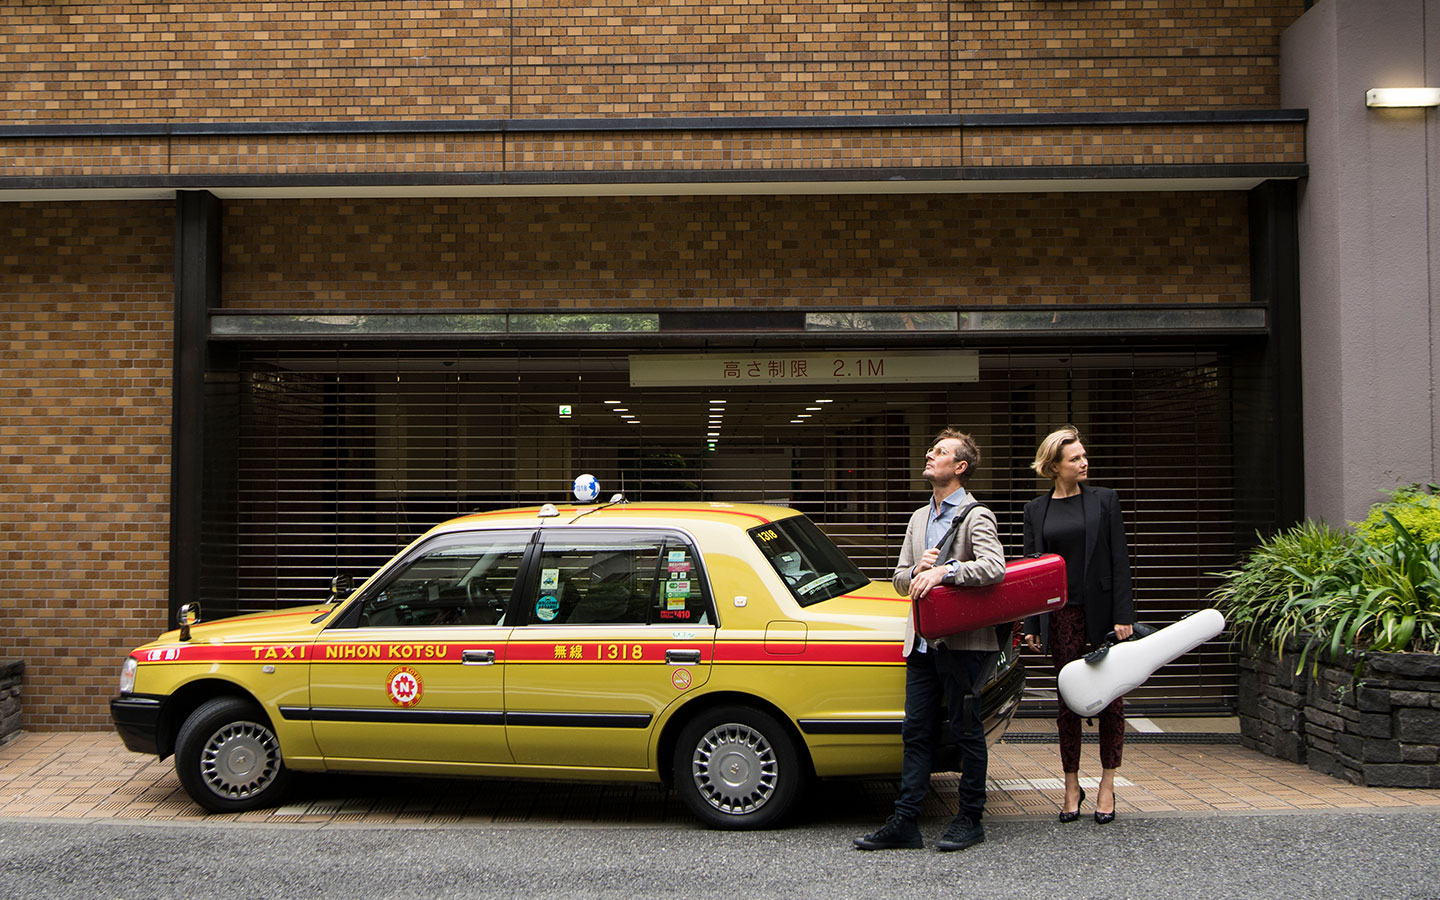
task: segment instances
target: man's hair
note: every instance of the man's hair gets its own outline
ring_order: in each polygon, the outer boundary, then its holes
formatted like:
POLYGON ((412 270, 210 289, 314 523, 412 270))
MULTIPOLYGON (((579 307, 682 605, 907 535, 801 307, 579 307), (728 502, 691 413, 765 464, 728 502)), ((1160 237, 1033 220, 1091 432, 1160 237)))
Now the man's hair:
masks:
POLYGON ((1064 448, 1070 444, 1081 441, 1080 432, 1072 425, 1066 425, 1050 433, 1038 447, 1035 458, 1031 465, 1038 475, 1053 481, 1058 471, 1058 464, 1063 454, 1064 448))
POLYGON ((938 433, 931 445, 933 447, 942 440, 951 439, 959 441, 960 445, 955 455, 956 460, 965 460, 968 464, 959 477, 961 485, 967 484, 970 478, 978 467, 981 460, 981 454, 976 444, 971 436, 954 428, 947 427, 938 433))

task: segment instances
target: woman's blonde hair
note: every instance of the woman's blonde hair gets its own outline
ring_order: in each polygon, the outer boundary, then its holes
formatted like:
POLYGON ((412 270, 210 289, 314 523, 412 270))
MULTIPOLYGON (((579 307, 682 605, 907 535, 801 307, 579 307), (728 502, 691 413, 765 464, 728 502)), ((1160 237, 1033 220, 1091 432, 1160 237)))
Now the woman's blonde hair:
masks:
POLYGON ((1040 444, 1031 467, 1038 475, 1053 481, 1058 471, 1058 465, 1065 447, 1070 444, 1081 441, 1080 432, 1072 425, 1066 425, 1049 434, 1040 444))

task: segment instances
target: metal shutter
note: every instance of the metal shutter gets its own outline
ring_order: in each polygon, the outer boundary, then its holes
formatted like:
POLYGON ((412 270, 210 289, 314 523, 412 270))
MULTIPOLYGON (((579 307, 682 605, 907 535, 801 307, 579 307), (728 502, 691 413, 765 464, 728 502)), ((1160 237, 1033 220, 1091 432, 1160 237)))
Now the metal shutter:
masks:
MULTIPOLYGON (((632 500, 754 500, 791 505, 808 513, 874 578, 887 579, 910 511, 926 501, 927 487, 918 477, 933 433, 949 423, 973 433, 984 457, 970 489, 996 512, 1009 554, 1021 552, 1021 507, 1045 487, 1027 469, 1039 440, 1053 427, 1071 421, 1084 431, 1093 482, 1118 490, 1126 516, 1141 620, 1162 625, 1204 605, 1214 572, 1233 563, 1249 530, 1236 520, 1234 365, 1224 349, 1090 354, 983 352, 978 383, 852 386, 824 394, 777 388, 631 389, 625 353, 578 349, 563 353, 439 351, 276 351, 242 354, 236 378, 216 380, 225 397, 233 456, 211 461, 206 564, 230 577, 207 580, 206 612, 258 610, 323 599, 330 576, 342 571, 363 579, 409 540, 444 519, 472 511, 568 499, 573 476, 588 471, 601 481, 602 497, 621 490, 632 500)), ((1212 644, 1163 669, 1129 700, 1131 712, 1228 709, 1234 703, 1236 671, 1228 646, 1212 644)), ((1054 688, 1047 661, 1034 660, 1031 685, 1037 698, 1054 688)))

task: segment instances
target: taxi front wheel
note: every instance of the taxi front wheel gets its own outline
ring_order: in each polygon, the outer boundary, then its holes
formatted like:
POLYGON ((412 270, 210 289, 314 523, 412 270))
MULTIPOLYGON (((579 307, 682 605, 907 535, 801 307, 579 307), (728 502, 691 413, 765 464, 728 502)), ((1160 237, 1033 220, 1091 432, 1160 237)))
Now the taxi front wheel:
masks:
POLYGON ((283 765, 279 742, 262 711, 253 703, 237 697, 218 697, 207 701, 195 709, 182 725, 176 740, 175 766, 179 780, 190 797, 206 809, 218 812, 240 812, 274 805, 283 793, 289 779, 289 772, 283 765))
POLYGON ((683 728, 676 745, 673 763, 673 784, 688 809, 707 826, 720 829, 756 829, 774 826, 791 810, 807 774, 789 732, 773 717, 759 710, 736 706, 705 711, 683 728))

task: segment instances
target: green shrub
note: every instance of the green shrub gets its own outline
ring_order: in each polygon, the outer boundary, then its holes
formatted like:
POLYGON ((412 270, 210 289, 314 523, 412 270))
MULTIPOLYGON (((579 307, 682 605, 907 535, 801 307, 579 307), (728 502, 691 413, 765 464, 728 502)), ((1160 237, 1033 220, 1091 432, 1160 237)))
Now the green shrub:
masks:
MULTIPOLYGON (((1440 534, 1428 540, 1413 532, 1397 515, 1382 507, 1376 524, 1364 538, 1308 520, 1260 542, 1236 569, 1220 574, 1226 581, 1210 595, 1243 643, 1270 646, 1281 656, 1292 639, 1301 645, 1298 672, 1309 657, 1327 653, 1334 660, 1351 651, 1414 652, 1440 653, 1440 534)), ((1406 497, 1402 502, 1409 508, 1423 508, 1406 497)))
POLYGON ((1310 636, 1305 650, 1326 649, 1333 659, 1346 651, 1370 649, 1385 652, 1440 652, 1440 540, 1422 541, 1388 511, 1383 515, 1392 538, 1389 542, 1360 541, 1352 557, 1334 571, 1307 579, 1310 598, 1297 606, 1295 618, 1310 636))
POLYGON ((1238 568, 1218 574, 1226 580, 1210 595, 1242 643, 1261 644, 1275 642, 1278 650, 1286 638, 1303 629, 1297 604, 1309 597, 1312 582, 1346 567, 1358 543, 1351 534, 1320 522, 1306 521, 1262 540, 1247 555, 1238 568))
POLYGON ((1395 539, 1396 533, 1387 520, 1387 514, 1392 516, 1420 542, 1429 543, 1440 539, 1440 496, 1435 485, 1410 484, 1396 489, 1390 493, 1388 500, 1373 505, 1367 517, 1355 525, 1356 532, 1367 542, 1386 545, 1395 539))

